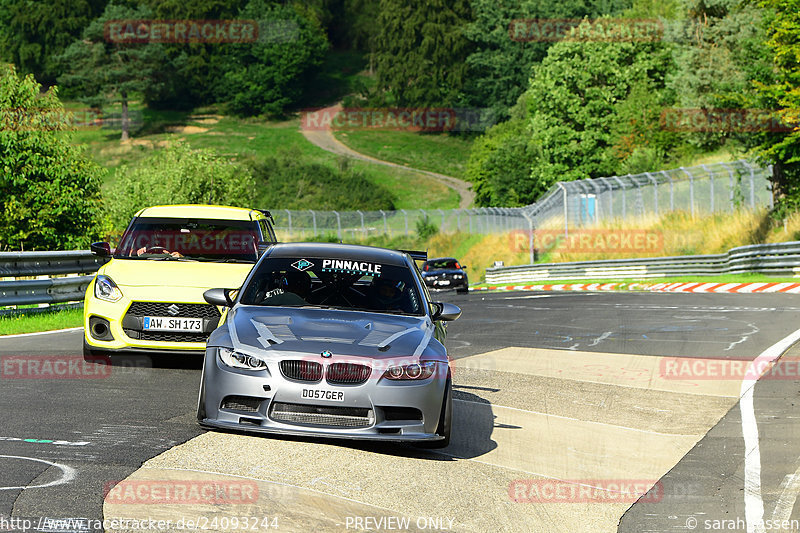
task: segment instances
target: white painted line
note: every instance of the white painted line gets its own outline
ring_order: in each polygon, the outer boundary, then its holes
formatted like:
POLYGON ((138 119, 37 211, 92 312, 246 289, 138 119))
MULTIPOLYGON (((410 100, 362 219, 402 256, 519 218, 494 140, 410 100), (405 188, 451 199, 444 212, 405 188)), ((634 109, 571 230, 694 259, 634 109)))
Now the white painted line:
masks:
POLYGON ((800 467, 793 474, 787 475, 784 479, 784 487, 772 515, 773 523, 779 523, 785 520, 789 520, 795 503, 800 492, 800 467))
POLYGON ((21 490, 33 488, 43 488, 65 484, 71 481, 75 478, 76 472, 74 468, 64 465, 48 461, 41 459, 37 459, 29 457, 8 455, 0 455, 0 459, 4 458, 24 460, 32 461, 41 463, 60 469, 62 473, 61 477, 48 483, 39 485, 17 486, 10 486, 4 487, 0 486, 0 491, 5 490, 21 490))
MULTIPOLYGON (((744 496, 746 524, 748 533, 764 533, 764 506, 761 491, 761 464, 758 429, 753 402, 753 393, 758 377, 745 378, 741 383, 740 402, 742 432, 745 445, 744 484, 744 496)), ((800 339, 800 328, 763 351, 750 365, 750 369, 761 368, 766 369, 770 363, 776 360, 790 347, 800 339)))
POLYGON ((75 327, 73 328, 69 328, 57 330, 53 330, 41 332, 37 332, 21 334, 5 335, 0 335, 0 339, 14 338, 32 336, 60 333, 82 330, 84 327, 75 327))

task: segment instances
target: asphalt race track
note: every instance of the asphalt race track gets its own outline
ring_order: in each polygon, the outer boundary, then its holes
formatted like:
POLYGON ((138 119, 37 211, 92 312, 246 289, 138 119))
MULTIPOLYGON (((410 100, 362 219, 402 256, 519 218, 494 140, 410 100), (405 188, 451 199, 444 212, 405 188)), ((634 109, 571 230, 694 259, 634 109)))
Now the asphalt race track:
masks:
POLYGON ((439 295, 463 307, 463 317, 449 326, 448 348, 454 360, 454 433, 450 447, 436 451, 383 443, 264 437, 202 431, 195 422, 200 360, 115 359, 111 367, 93 363, 68 379, 33 379, 17 364, 48 361, 48 356, 80 356, 82 331, 0 338, 0 406, 0 531, 88 531, 103 531, 96 525, 105 518, 108 531, 520 531, 524 532, 791 531, 800 529, 800 510, 794 507, 800 491, 800 350, 792 346, 798 336, 800 296, 780 294, 572 293, 503 292, 439 295), (200 487, 213 481, 229 490, 225 498, 176 501, 152 490, 156 486, 200 487), (151 489, 147 497, 115 498, 108 491, 119 481, 151 489), (767 364, 789 350, 760 381, 739 371, 754 359, 767 364))

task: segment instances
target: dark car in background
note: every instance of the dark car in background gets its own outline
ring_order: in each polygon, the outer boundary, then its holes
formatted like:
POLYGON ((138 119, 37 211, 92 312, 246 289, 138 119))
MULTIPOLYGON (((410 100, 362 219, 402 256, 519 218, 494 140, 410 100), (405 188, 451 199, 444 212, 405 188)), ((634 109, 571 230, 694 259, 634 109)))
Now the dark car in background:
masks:
POLYGON ((465 265, 461 265, 455 258, 448 257, 430 259, 424 262, 421 269, 422 276, 427 287, 434 290, 453 289, 460 293, 464 293, 468 292, 468 278, 465 265))

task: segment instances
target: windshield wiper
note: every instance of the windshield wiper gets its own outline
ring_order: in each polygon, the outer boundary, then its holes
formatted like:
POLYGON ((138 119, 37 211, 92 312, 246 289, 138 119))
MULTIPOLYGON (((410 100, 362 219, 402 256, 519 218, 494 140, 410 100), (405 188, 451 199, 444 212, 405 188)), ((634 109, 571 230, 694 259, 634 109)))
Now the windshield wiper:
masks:
POLYGON ((245 263, 252 264, 256 261, 251 260, 236 258, 224 258, 222 259, 203 259, 203 261, 213 262, 220 263, 245 263))

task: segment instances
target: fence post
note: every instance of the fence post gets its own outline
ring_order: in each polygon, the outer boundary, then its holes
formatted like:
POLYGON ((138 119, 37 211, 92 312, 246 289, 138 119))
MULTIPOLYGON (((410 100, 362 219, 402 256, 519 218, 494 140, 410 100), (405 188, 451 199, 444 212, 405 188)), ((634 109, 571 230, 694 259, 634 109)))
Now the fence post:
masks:
POLYGON ((755 210, 755 192, 754 171, 754 167, 750 165, 746 160, 742 160, 743 165, 749 170, 750 194, 750 203, 751 209, 755 210))
POLYGON ((408 215, 406 211, 406 210, 403 209, 399 210, 403 213, 405 222, 405 235, 408 235, 408 215))
POLYGON ((562 182, 558 182, 557 185, 562 191, 563 199, 563 204, 564 226, 564 233, 565 237, 568 237, 568 203, 566 187, 562 182))
POLYGON ((707 172, 709 176, 710 188, 710 210, 713 215, 715 207, 714 196, 714 173, 707 167, 708 166, 704 164, 700 166, 707 172))
POLYGON ((626 188, 623 181, 618 176, 613 176, 611 179, 615 180, 619 185, 622 192, 622 215, 623 221, 626 217, 626 188))
POLYGON ((357 210, 357 212, 360 216, 362 232, 363 235, 366 236, 366 230, 365 225, 363 212, 361 210, 357 210))
POLYGON ((729 195, 730 209, 732 213, 735 209, 735 195, 734 176, 732 168, 728 164, 724 163, 719 163, 728 171, 729 177, 729 195))
POLYGON ((656 216, 658 216, 659 212, 658 189, 658 184, 657 179, 648 172, 645 172, 645 175, 653 182, 654 188, 654 208, 656 216))
POLYGON ((314 235, 315 237, 317 234, 317 230, 316 215, 314 210, 309 209, 310 212, 312 216, 313 227, 314 235))
POLYGON ((388 236, 388 230, 387 223, 386 214, 383 210, 379 210, 379 211, 382 215, 384 226, 384 234, 387 234, 388 236))
POLYGON ((445 221, 445 215, 444 211, 440 208, 438 209, 436 209, 440 212, 441 216, 441 220, 440 231, 444 231, 445 221))
POLYGON ((342 233, 340 216, 338 212, 334 210, 333 212, 335 215, 337 219, 337 232, 340 243, 342 240, 342 233))
POLYGON ((694 193, 694 177, 692 173, 688 171, 685 167, 680 167, 680 171, 681 170, 689 177, 690 187, 690 211, 693 219, 695 214, 694 193))
POLYGON ((292 230, 292 219, 290 210, 286 209, 283 210, 286 211, 288 218, 288 232, 291 236, 292 230))
MULTIPOLYGON (((769 179, 768 181, 769 185, 770 197, 770 209, 774 209, 774 191, 773 180, 769 179)), ((769 165, 768 168, 769 175, 770 177, 774 176, 774 172, 773 165, 769 165)))
POLYGON ((535 259, 534 246, 534 231, 533 220, 522 210, 522 214, 528 222, 529 236, 529 258, 530 264, 534 264, 535 259))
POLYGON ((644 209, 643 194, 641 188, 641 186, 638 181, 630 172, 627 176, 636 188, 636 200, 635 202, 638 207, 638 212, 640 216, 644 216, 644 209))
POLYGON ((456 227, 456 232, 460 232, 461 231, 460 224, 460 220, 461 210, 457 208, 456 213, 457 220, 456 227))
POLYGON ((670 186, 670 211, 674 211, 674 183, 671 177, 666 173, 667 172, 662 170, 661 173, 663 175, 668 179, 670 186))
MULTIPOLYGON (((598 178, 605 186, 607 190, 609 199, 608 206, 609 204, 609 218, 613 218, 613 189, 609 183, 607 177, 598 178)), ((599 197, 598 199, 598 206, 599 204, 599 197)))

